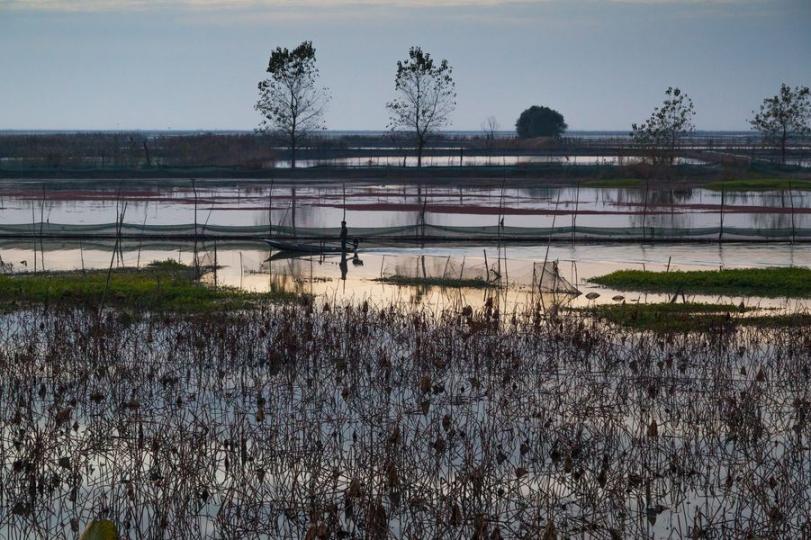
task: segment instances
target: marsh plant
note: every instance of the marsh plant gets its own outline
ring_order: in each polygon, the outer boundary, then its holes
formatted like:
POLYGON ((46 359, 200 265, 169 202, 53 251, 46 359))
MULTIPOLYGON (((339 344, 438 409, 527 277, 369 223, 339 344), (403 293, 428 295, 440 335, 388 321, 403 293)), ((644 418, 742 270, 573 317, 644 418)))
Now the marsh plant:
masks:
POLYGON ((581 314, 549 315, 537 310, 507 317, 491 304, 438 314, 364 304, 348 308, 304 303, 229 315, 147 315, 137 318, 114 312, 42 307, 3 315, 0 354, 0 536, 7 538, 73 538, 93 519, 111 519, 125 538, 402 538, 715 537, 806 537, 811 534, 809 486, 811 335, 802 328, 761 329, 726 326, 710 334, 680 333, 660 335, 608 326, 581 314))

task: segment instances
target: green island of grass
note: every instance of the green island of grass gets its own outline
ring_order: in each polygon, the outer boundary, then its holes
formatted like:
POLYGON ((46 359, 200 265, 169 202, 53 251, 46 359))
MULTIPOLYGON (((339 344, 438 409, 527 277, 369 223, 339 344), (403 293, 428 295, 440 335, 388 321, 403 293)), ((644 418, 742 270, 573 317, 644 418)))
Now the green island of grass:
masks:
POLYGON ((742 315, 756 310, 756 308, 744 308, 730 304, 688 303, 654 303, 652 304, 625 304, 603 305, 586 308, 578 308, 577 311, 588 313, 603 320, 629 328, 663 333, 672 332, 704 332, 716 330, 724 326, 735 325, 757 327, 786 327, 811 325, 811 315, 803 313, 772 315, 742 315))
POLYGON ((462 288, 477 288, 481 289, 486 288, 495 287, 495 284, 488 282, 481 278, 466 278, 468 279, 456 278, 422 277, 413 277, 393 275, 376 279, 373 281, 400 286, 433 287, 462 288))
POLYGON ((702 294, 713 294, 737 296, 785 297, 811 298, 811 269, 800 267, 772 267, 768 268, 752 268, 715 270, 658 272, 638 270, 622 270, 589 279, 593 283, 620 290, 626 290, 669 293, 702 294))
POLYGON ((200 282, 193 267, 168 260, 153 263, 141 269, 129 268, 114 269, 110 272, 103 270, 9 274, 0 275, 0 302, 6 310, 28 305, 43 304, 81 305, 91 307, 105 306, 135 311, 204 312, 248 309, 268 301, 288 301, 297 297, 291 292, 251 293, 228 287, 210 287, 200 282))
POLYGON ((811 180, 805 179, 779 178, 754 178, 750 179, 737 179, 721 180, 708 183, 705 188, 715 191, 759 191, 782 190, 811 190, 811 180))

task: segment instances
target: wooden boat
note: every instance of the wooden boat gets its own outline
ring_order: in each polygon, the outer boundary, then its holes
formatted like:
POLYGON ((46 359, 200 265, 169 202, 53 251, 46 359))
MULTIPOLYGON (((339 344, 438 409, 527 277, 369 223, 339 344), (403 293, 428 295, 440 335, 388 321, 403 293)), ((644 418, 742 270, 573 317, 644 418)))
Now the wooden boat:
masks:
MULTIPOLYGON (((340 245, 329 243, 302 243, 288 242, 277 240, 265 239, 264 242, 268 244, 271 248, 281 251, 296 253, 311 253, 315 254, 328 253, 340 253, 344 251, 340 245)), ((347 245, 346 253, 352 253, 353 251, 351 246, 347 245)))

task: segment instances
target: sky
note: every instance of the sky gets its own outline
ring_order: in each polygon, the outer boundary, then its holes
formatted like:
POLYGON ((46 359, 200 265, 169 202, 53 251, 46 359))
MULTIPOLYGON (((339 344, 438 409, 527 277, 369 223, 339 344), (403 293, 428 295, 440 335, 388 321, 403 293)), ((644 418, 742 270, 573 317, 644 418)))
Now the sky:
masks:
POLYGON ((697 129, 741 131, 763 98, 775 94, 781 83, 811 86, 811 0, 144 0, 0 0, 0 129, 254 129, 260 120, 253 108, 271 49, 280 46, 292 48, 305 39, 314 41, 322 82, 333 95, 325 116, 327 128, 337 130, 384 130, 389 116, 384 104, 393 98, 395 64, 415 44, 454 67, 458 97, 451 130, 478 130, 488 116, 495 116, 502 129, 512 129, 521 110, 535 104, 560 110, 572 130, 628 130, 632 122, 643 121, 663 98, 667 86, 679 86, 695 101, 697 129))

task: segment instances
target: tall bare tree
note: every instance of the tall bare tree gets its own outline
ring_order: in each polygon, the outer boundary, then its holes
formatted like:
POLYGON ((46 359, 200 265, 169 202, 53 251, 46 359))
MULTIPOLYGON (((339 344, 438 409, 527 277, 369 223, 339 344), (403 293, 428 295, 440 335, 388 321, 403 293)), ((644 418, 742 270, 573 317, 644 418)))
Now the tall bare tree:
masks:
POLYGON ((649 119, 641 124, 633 123, 631 136, 634 142, 650 149, 652 153, 654 163, 665 163, 673 166, 676 156, 676 149, 680 140, 693 131, 695 127, 692 120, 695 115, 694 105, 690 97, 678 88, 670 87, 665 91, 666 99, 660 107, 655 108, 649 119))
POLYGON ((308 132, 324 129, 323 113, 330 97, 327 89, 318 85, 319 70, 316 65, 315 49, 310 41, 305 41, 291 51, 286 48, 277 47, 271 54, 267 70, 271 77, 258 83, 259 97, 255 108, 263 117, 259 130, 280 132, 286 139, 290 149, 291 167, 295 169, 297 151, 300 141, 308 132))
POLYGON ((432 132, 450 123, 450 115, 455 108, 456 91, 451 67, 445 58, 436 64, 430 54, 416 46, 410 48, 408 58, 397 62, 397 71, 395 79, 395 99, 387 104, 390 114, 389 129, 408 129, 414 132, 418 166, 422 165, 423 152, 428 138, 432 132))
POLYGON ((497 132, 501 128, 495 116, 489 116, 481 123, 481 129, 484 135, 485 140, 489 141, 493 141, 496 137, 497 132))
POLYGON ((753 112, 754 116, 750 121, 750 125, 761 133, 767 141, 773 141, 779 146, 781 153, 781 163, 785 166, 787 144, 790 137, 806 135, 810 132, 809 123, 811 119, 811 90, 807 87, 800 86, 792 88, 783 82, 778 95, 764 99, 758 113, 753 112))

